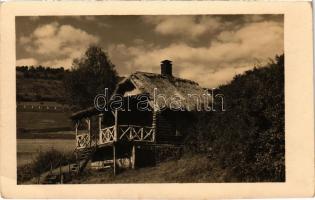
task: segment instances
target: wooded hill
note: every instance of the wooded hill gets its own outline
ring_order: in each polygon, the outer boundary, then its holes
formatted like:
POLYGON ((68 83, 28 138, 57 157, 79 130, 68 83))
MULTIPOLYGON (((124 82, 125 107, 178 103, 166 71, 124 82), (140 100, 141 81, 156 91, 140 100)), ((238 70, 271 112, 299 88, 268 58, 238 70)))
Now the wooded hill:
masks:
POLYGON ((39 67, 33 67, 21 66, 16 68, 16 81, 17 97, 17 101, 50 101, 64 103, 66 99, 66 95, 64 83, 64 78, 69 71, 62 68, 58 68, 54 69, 54 68, 38 66, 39 67))

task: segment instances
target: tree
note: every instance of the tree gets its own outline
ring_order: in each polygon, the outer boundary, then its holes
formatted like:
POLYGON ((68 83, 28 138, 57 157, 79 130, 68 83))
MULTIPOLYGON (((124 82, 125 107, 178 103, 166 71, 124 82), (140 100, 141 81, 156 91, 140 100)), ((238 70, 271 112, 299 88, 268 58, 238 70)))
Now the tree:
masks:
POLYGON ((67 76, 65 80, 66 90, 68 94, 68 102, 78 109, 86 108, 93 105, 94 99, 97 94, 104 93, 105 88, 108 88, 108 94, 112 93, 117 83, 117 73, 115 69, 115 65, 110 61, 107 55, 100 47, 94 46, 90 46, 86 51, 83 57, 74 60, 71 68, 71 72, 67 76))

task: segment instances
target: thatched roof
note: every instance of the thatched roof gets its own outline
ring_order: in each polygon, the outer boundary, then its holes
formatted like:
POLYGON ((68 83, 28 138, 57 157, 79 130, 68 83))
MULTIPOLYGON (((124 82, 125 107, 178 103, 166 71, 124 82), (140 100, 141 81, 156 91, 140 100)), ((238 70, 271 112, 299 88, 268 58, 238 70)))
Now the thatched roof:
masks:
MULTIPOLYGON (((170 101, 174 102, 175 99, 178 103, 180 100, 180 104, 176 104, 176 107, 180 107, 187 111, 197 111, 197 104, 201 110, 205 107, 201 103, 206 103, 203 98, 206 92, 204 88, 200 87, 198 83, 190 80, 179 78, 171 76, 164 76, 160 74, 151 73, 145 72, 135 72, 128 77, 124 78, 117 86, 115 91, 113 95, 118 94, 125 95, 131 91, 136 91, 136 94, 130 94, 133 96, 144 94, 148 97, 150 101, 149 103, 152 108, 154 107, 154 90, 156 87, 156 96, 162 95, 168 100, 166 107, 170 109, 170 101), (195 97, 198 96, 199 100, 195 97)), ((70 117, 73 119, 77 119, 88 116, 95 115, 101 112, 92 107, 89 108, 75 113, 70 117)))
MULTIPOLYGON (((153 101, 154 93, 154 89, 157 89, 156 95, 161 95, 165 96, 169 100, 175 97, 176 100, 180 99, 181 106, 186 110, 191 111, 196 110, 198 102, 197 101, 196 95, 203 99, 206 90, 199 86, 199 84, 193 81, 185 79, 175 77, 171 76, 164 76, 160 74, 151 73, 143 72, 135 72, 125 79, 119 83, 115 93, 123 94, 130 89, 130 82, 139 92, 149 94, 150 99, 153 101)), ((153 107, 153 102, 151 102, 151 103, 153 107)), ((166 106, 169 107, 169 105, 166 106)))

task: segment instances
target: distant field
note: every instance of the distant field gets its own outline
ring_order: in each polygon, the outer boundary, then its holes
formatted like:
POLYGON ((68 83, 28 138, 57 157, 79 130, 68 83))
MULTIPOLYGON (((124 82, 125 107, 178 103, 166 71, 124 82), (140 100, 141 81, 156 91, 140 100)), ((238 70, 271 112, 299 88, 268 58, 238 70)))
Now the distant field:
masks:
MULTIPOLYGON (((59 151, 64 153, 73 151, 75 147, 75 140, 73 139, 17 139, 17 166, 22 166, 20 165, 26 164, 30 162, 35 158, 39 151, 43 152, 53 148, 59 151)), ((68 134, 70 133, 66 133, 64 134, 68 134)))
POLYGON ((17 112, 69 112, 70 110, 69 106, 65 104, 61 104, 57 102, 51 101, 35 101, 31 102, 25 101, 18 101, 17 104, 17 112))
POLYGON ((71 114, 70 113, 70 112, 23 112, 17 112, 17 128, 30 130, 31 129, 39 129, 60 128, 66 128, 70 129, 72 128, 72 124, 70 119, 69 118, 71 114))

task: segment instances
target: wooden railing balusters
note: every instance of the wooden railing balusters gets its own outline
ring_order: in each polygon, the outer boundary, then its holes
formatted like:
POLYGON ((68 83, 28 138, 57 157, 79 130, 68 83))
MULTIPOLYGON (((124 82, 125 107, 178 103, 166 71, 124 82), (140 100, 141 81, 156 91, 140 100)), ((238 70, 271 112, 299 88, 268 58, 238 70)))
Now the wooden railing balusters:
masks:
MULTIPOLYGON (((115 141, 124 139, 124 138, 130 141, 154 142, 155 138, 155 132, 152 127, 139 126, 133 125, 115 125, 101 129, 100 130, 99 137, 98 141, 90 141, 94 138, 90 138, 88 134, 78 134, 76 138, 77 140, 77 147, 78 149, 83 148, 87 148, 91 142, 95 142, 96 145, 100 145, 110 143, 115 141)), ((96 140, 96 138, 93 139, 96 140)))

